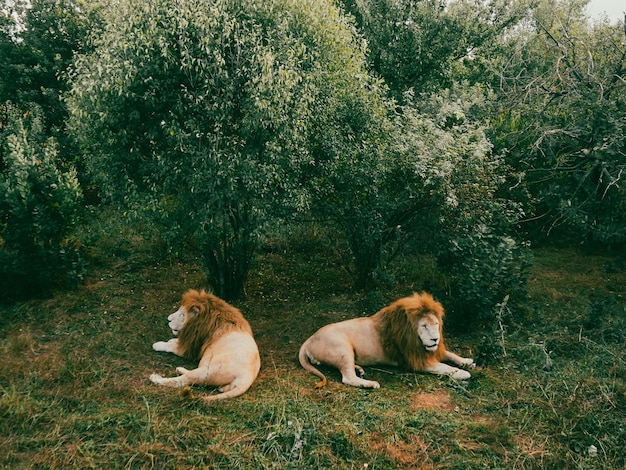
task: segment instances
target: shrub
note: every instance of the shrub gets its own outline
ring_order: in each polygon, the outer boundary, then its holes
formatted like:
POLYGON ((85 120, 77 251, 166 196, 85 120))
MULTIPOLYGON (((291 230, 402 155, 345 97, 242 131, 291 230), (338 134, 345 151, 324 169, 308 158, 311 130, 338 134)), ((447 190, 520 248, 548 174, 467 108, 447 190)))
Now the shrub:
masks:
POLYGON ((487 226, 479 225, 460 237, 452 240, 447 251, 444 251, 437 261, 449 277, 449 289, 452 300, 450 305, 454 320, 463 323, 491 322, 495 319, 498 303, 511 294, 519 294, 524 292, 530 256, 525 244, 518 243, 510 236, 493 233, 487 226))
POLYGON ((69 230, 76 223, 82 195, 74 169, 59 169, 55 139, 42 139, 41 134, 41 121, 37 110, 17 117, 17 110, 9 106, 9 119, 7 130, 3 135, 4 157, 2 176, 0 183, 0 212, 2 216, 0 223, 0 298, 8 299, 23 295, 34 290, 38 292, 60 284, 79 281, 83 273, 84 265, 77 242, 68 237, 69 230))

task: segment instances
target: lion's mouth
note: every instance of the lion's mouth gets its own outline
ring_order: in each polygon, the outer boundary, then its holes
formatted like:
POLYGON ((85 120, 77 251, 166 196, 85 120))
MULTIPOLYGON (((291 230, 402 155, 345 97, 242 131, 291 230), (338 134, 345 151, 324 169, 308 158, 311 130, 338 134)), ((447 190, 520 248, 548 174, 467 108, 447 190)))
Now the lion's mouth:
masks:
POLYGON ((171 329, 172 332, 174 336, 177 336, 178 335, 180 330, 175 329, 171 329))
POLYGON ((434 343, 432 344, 424 347, 429 351, 432 351, 437 349, 438 343, 434 343))

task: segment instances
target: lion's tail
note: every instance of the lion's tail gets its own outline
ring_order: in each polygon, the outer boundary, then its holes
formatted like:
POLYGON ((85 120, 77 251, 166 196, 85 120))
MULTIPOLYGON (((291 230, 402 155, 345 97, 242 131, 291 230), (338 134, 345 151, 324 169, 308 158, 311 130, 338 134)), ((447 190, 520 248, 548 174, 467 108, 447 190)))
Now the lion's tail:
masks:
POLYGON ((312 373, 321 379, 320 381, 316 383, 315 388, 320 388, 325 386, 327 382, 325 375, 312 365, 310 361, 310 357, 307 348, 308 340, 301 347, 299 353, 299 361, 303 368, 308 371, 312 373))
POLYGON ((207 402, 211 402, 225 399, 237 397, 244 394, 250 387, 255 380, 256 376, 245 376, 236 378, 232 383, 226 386, 221 387, 222 393, 214 395, 206 395, 201 398, 207 402))

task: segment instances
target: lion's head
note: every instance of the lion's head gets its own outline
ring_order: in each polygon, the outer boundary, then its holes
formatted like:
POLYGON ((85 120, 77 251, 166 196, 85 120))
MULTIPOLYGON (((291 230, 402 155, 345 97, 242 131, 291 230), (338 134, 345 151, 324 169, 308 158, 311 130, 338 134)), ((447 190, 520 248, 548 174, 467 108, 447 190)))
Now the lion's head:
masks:
POLYGON ((413 370, 423 370, 427 364, 433 364, 442 360, 446 351, 443 338, 443 322, 444 310, 441 304, 433 299, 432 295, 425 293, 416 293, 412 296, 400 299, 379 311, 373 318, 380 335, 385 352, 391 359, 407 366, 413 370))
POLYGON ((179 333, 187 322, 191 317, 191 313, 186 310, 182 305, 177 311, 168 316, 168 324, 174 336, 178 336, 179 333))
POLYGON ((186 358, 197 361, 202 355, 205 349, 215 340, 225 333, 232 331, 243 331, 252 335, 251 327, 240 311, 212 294, 208 293, 203 290, 199 291, 192 289, 183 294, 180 309, 168 316, 169 326, 175 336, 178 336, 178 344, 186 358))
POLYGON ((416 326, 418 335, 424 348, 428 351, 436 351, 438 348, 441 341, 441 336, 442 332, 440 328, 441 323, 438 317, 432 313, 427 313, 421 316, 420 316, 416 326))

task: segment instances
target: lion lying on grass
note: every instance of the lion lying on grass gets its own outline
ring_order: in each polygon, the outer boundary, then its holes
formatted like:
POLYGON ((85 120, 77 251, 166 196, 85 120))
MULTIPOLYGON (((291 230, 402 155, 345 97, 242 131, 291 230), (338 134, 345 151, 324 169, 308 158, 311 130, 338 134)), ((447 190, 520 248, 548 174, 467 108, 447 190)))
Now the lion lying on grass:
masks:
POLYGON ((173 353, 191 360, 199 360, 198 369, 188 370, 182 367, 177 368, 178 377, 165 378, 157 374, 152 374, 149 379, 156 384, 172 387, 183 387, 189 385, 200 384, 218 387, 222 393, 203 397, 206 402, 239 396, 246 392, 256 378, 260 369, 260 356, 250 325, 239 310, 213 295, 203 291, 189 290, 182 297, 182 306, 168 317, 170 329, 177 338, 173 338, 166 342, 160 341, 153 344, 153 350, 173 353))
POLYGON ((327 325, 321 328, 302 344, 299 354, 299 361, 304 368, 322 379, 316 384, 316 388, 326 385, 326 377, 312 365, 326 364, 338 368, 341 373, 343 383, 352 386, 376 389, 380 387, 378 382, 363 379, 355 374, 356 370, 363 377, 364 372, 361 366, 381 364, 405 367, 411 370, 447 375, 456 380, 465 380, 470 378, 469 372, 440 362, 447 361, 460 366, 474 367, 473 359, 463 358, 445 349, 443 338, 443 306, 428 293, 416 294, 412 296, 400 299, 370 317, 357 318, 327 325))

